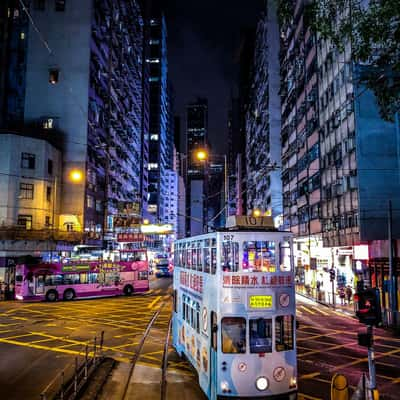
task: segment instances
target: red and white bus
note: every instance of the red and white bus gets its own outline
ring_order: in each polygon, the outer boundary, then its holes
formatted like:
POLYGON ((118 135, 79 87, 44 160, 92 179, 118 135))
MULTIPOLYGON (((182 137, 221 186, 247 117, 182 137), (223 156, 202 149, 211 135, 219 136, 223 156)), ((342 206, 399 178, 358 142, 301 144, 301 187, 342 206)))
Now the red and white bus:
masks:
POLYGON ((70 300, 77 298, 89 298, 122 295, 130 295, 135 292, 144 292, 149 290, 148 267, 147 258, 137 252, 133 260, 125 261, 91 261, 69 260, 59 263, 53 263, 21 264, 16 266, 15 298, 19 300, 55 301, 59 299, 70 300))

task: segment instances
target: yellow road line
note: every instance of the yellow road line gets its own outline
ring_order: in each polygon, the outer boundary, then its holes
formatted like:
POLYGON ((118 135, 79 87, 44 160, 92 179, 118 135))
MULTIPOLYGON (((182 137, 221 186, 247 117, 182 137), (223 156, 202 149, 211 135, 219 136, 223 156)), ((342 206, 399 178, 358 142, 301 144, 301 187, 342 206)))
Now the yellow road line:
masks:
POLYGON ((157 296, 156 299, 155 299, 146 307, 148 308, 152 308, 161 298, 161 296, 157 296))
POLYGON ((315 315, 315 312, 314 312, 310 310, 304 306, 300 306, 303 310, 311 314, 315 315))
POLYGON ((310 400, 323 400, 322 398, 310 396, 311 395, 307 395, 303 393, 298 393, 299 399, 299 400, 303 399, 310 400))
POLYGON ((315 377, 320 375, 320 372, 314 372, 316 373, 312 373, 300 376, 299 380, 300 379, 311 379, 315 377))
MULTIPOLYGON (((59 348, 56 347, 54 348, 40 345, 28 343, 15 341, 13 340, 6 340, 2 338, 0 338, 0 343, 13 344, 19 346, 37 349, 42 350, 58 352, 69 354, 78 355, 84 355, 85 353, 81 351, 76 351, 59 348)), ((93 356, 93 352, 88 353, 91 357, 93 356)))
POLYGON ((13 316, 12 318, 11 316, 11 319, 18 320, 28 320, 28 318, 22 317, 13 316))
POLYGON ((35 334, 29 333, 28 334, 24 334, 12 336, 0 338, 3 339, 8 340, 13 339, 25 337, 32 336, 35 334))
POLYGON ((326 312, 321 309, 318 308, 314 306, 312 308, 317 311, 326 316, 330 315, 329 314, 329 313, 326 312))

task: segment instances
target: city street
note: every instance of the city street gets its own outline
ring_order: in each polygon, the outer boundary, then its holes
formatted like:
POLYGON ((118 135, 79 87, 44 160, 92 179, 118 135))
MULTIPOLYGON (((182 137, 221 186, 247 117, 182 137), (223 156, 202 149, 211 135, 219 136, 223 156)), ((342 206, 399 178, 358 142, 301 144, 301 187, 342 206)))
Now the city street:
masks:
MULTIPOLYGON (((160 337, 150 337, 138 361, 138 375, 132 382, 143 381, 143 373, 151 382, 150 371, 160 368, 162 356, 162 335, 166 332, 171 306, 169 294, 171 280, 152 278, 150 294, 126 297, 53 303, 33 303, 5 302, 0 304, 0 385, 7 399, 38 399, 40 394, 52 380, 59 376, 60 371, 64 368, 72 367, 76 356, 82 356, 86 343, 91 342, 91 352, 95 335, 99 346, 101 331, 104 331, 104 353, 120 362, 119 370, 123 372, 127 367, 137 344, 154 312, 162 306, 163 310, 156 324, 160 337)), ((357 332, 366 328, 350 316, 315 303, 298 295, 297 313, 300 326, 297 333, 300 399, 329 399, 331 377, 336 373, 346 374, 353 392, 362 373, 368 370, 366 349, 357 345, 357 332)), ((375 343, 378 388, 382 399, 395 399, 400 388, 400 340, 377 328, 375 343)), ((189 381, 194 390, 190 395, 191 400, 203 400, 204 396, 194 383, 194 375, 187 363, 179 359, 170 348, 168 372, 175 393, 189 381)))

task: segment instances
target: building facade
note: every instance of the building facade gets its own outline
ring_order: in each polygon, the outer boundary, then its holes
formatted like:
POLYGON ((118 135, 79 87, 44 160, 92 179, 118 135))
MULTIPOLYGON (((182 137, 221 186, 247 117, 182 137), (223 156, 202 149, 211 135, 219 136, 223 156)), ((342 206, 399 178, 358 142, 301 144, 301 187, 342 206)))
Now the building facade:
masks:
POLYGON ((257 28, 249 103, 246 115, 246 175, 247 197, 247 209, 251 212, 257 209, 263 216, 266 212, 274 217, 282 215, 282 189, 280 165, 281 161, 281 142, 280 138, 281 122, 280 118, 279 41, 279 27, 276 6, 276 2, 267 2, 266 14, 260 20, 257 28))
POLYGON ((149 153, 148 173, 149 178, 148 197, 148 211, 154 222, 162 221, 164 218, 164 195, 166 191, 166 175, 165 171, 168 165, 168 123, 169 119, 168 84, 167 72, 168 68, 167 61, 167 32, 165 19, 162 14, 154 13, 150 19, 150 37, 149 41, 150 49, 150 53, 145 62, 149 64, 150 74, 149 78, 150 88, 150 112, 149 153))
POLYGON ((16 69, 13 61, 6 61, 7 71, 4 85, 15 95, 15 99, 8 101, 8 108, 2 108, 3 128, 10 128, 38 136, 51 136, 59 145, 62 156, 62 175, 60 179, 60 218, 73 229, 85 232, 85 241, 100 244, 113 228, 113 216, 118 215, 126 203, 133 204, 136 211, 140 216, 144 188, 141 171, 143 139, 148 133, 143 122, 143 20, 138 2, 134 0, 118 3, 111 1, 100 2, 71 0, 67 2, 31 2, 29 12, 40 34, 31 25, 26 23, 26 14, 18 2, 7 2, 13 6, 7 12, 9 34, 3 37, 2 49, 8 49, 7 59, 19 58, 24 68, 16 69), (79 170, 83 179, 78 183, 69 181, 70 172, 79 170), (21 75, 23 90, 13 91, 13 79, 21 75), (22 104, 22 111, 11 111, 19 108, 10 105, 22 104), (16 46, 15 41, 18 36, 20 43, 16 46))
POLYGON ((186 188, 186 232, 189 237, 203 232, 205 225, 207 212, 206 205, 204 201, 206 194, 205 170, 207 162, 198 160, 196 156, 197 149, 208 149, 208 100, 199 98, 197 101, 187 105, 186 110, 186 180, 185 184, 186 188))

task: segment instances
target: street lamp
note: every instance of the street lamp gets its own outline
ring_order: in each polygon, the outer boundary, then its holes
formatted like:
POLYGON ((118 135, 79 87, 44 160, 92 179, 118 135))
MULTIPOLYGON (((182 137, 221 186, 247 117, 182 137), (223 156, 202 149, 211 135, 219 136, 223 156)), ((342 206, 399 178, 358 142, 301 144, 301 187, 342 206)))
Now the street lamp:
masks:
MULTIPOLYGON (((224 198, 225 210, 225 224, 226 226, 228 215, 229 217, 228 196, 228 179, 227 162, 227 158, 226 154, 221 155, 219 154, 212 153, 212 156, 223 157, 224 161, 224 194, 225 200, 224 198)), ((196 158, 200 161, 207 161, 209 154, 206 150, 202 149, 198 149, 196 152, 196 158)))
POLYGON ((70 181, 74 183, 80 183, 83 179, 83 174, 81 170, 75 169, 71 169, 68 175, 70 181))

